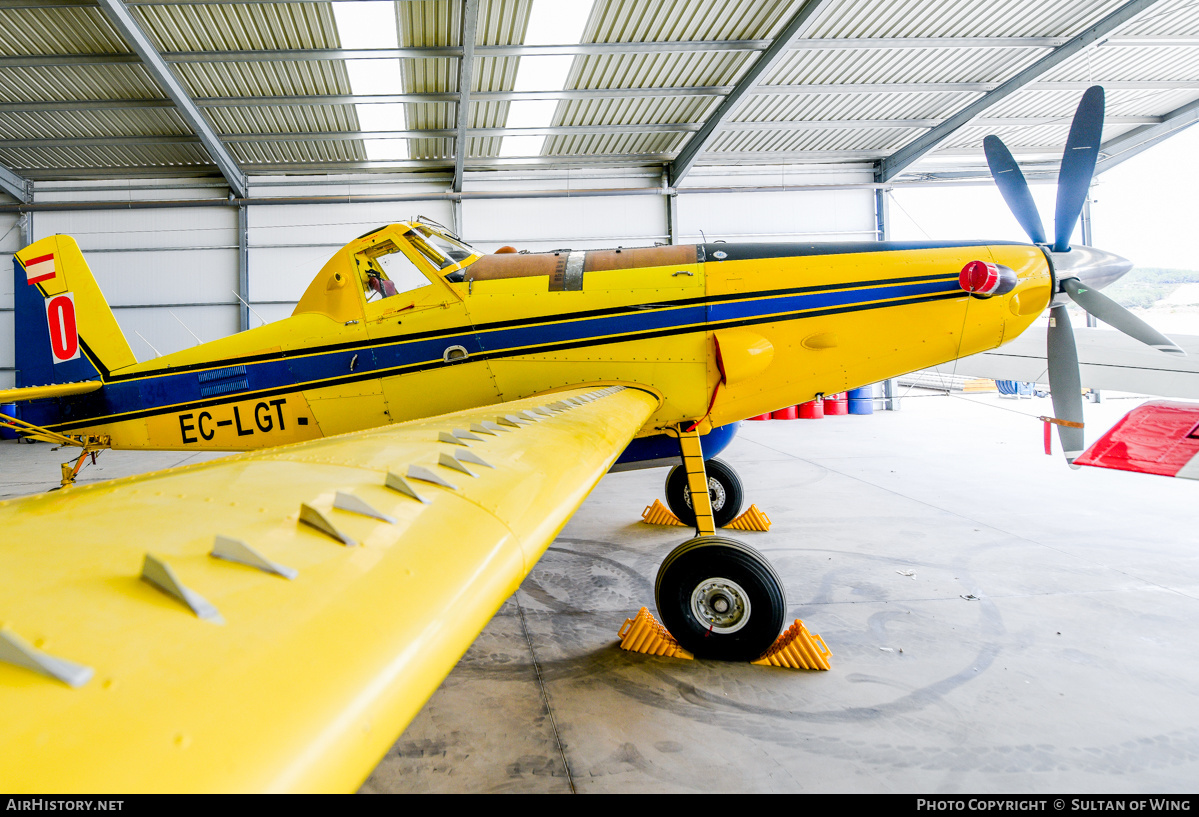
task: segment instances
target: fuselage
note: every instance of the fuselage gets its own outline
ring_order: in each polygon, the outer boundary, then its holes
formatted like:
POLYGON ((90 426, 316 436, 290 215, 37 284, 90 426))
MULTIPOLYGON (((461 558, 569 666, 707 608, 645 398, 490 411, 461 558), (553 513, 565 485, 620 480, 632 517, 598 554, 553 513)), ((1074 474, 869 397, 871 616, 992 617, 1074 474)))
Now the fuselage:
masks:
POLYGON ((105 436, 113 448, 240 450, 317 438, 588 384, 632 384, 656 393, 661 405, 641 432, 645 436, 681 422, 700 421, 702 430, 997 347, 1018 335, 1044 310, 1053 291, 1052 276, 1043 251, 1037 246, 1005 243, 715 244, 535 254, 508 253, 431 261, 412 225, 396 223, 357 239, 338 252, 317 275, 290 318, 116 371, 100 370, 105 386, 92 393, 30 405, 24 418, 65 434, 105 436), (1018 275, 1014 291, 985 299, 964 292, 957 277, 964 264, 976 260, 1005 265, 1018 275), (391 256, 415 266, 425 279, 402 291, 378 281, 400 278, 382 262, 391 256))

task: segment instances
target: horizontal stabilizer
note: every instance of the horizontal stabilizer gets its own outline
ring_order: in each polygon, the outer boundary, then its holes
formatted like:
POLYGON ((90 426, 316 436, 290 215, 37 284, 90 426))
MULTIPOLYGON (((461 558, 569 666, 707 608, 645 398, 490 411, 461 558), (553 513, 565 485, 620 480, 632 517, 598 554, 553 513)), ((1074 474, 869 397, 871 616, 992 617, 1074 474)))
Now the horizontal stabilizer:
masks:
POLYGON ((1199 404, 1161 401, 1152 401, 1132 410, 1076 460, 1076 464, 1199 480, 1199 404))
POLYGON ((52 384, 4 389, 0 390, 0 403, 17 403, 59 397, 83 394, 98 390, 103 387, 103 383, 99 381, 85 381, 81 382, 52 384))

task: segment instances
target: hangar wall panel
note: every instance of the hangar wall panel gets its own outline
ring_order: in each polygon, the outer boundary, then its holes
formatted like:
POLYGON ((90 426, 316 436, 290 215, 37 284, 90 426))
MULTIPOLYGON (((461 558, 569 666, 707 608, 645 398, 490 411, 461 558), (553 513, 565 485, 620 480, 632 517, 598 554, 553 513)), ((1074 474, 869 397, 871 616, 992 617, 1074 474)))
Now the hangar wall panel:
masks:
POLYGON ((194 332, 204 343, 238 332, 238 311, 228 306, 173 306, 169 308, 114 308, 114 314, 137 358, 142 361, 153 359, 156 354, 151 347, 164 354, 198 345, 197 340, 188 331, 194 332))
POLYGON ((504 174, 493 179, 467 180, 467 191, 493 194, 535 192, 554 197, 547 198, 466 199, 462 204, 465 240, 488 253, 506 244, 534 252, 565 248, 582 249, 646 245, 669 241, 664 197, 652 194, 570 197, 571 188, 639 189, 650 190, 661 185, 659 179, 642 177, 571 177, 533 180, 516 174, 504 174))
POLYGON ((13 344, 14 338, 13 315, 13 280, 11 254, 19 250, 20 238, 19 216, 15 214, 0 213, 0 255, 4 260, 0 267, 0 388, 10 388, 14 383, 13 362, 13 344))
MULTIPOLYGON (((13 369, 14 365, 14 314, 10 307, 0 311, 0 337, 5 339, 0 345, 0 388, 9 388, 13 386, 15 377, 13 369)), ((11 305, 11 292, 7 298, 11 305)))
POLYGON ((870 172, 834 172, 797 174, 792 170, 785 176, 780 173, 759 172, 733 175, 712 171, 689 176, 687 188, 785 187, 788 183, 806 188, 793 190, 704 193, 698 192, 677 195, 679 243, 723 240, 731 242, 814 241, 870 241, 876 238, 874 191, 869 189, 835 189, 837 185, 872 183, 874 178, 870 172), (825 190, 811 188, 823 184, 835 188, 825 190))
POLYGON ((95 250, 81 244, 84 255, 109 304, 115 308, 119 306, 214 304, 231 306, 238 283, 237 247, 213 248, 196 247, 179 250, 160 247, 118 251, 95 250))

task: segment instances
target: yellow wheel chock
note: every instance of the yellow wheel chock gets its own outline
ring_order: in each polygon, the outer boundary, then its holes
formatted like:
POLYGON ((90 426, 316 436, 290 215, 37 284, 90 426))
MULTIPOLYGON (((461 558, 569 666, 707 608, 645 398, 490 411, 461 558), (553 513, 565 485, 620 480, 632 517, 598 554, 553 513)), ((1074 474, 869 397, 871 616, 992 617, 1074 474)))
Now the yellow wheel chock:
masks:
POLYGON ((693 655, 682 648, 665 627, 658 622, 646 607, 642 607, 633 619, 626 619, 617 636, 621 639, 620 645, 622 649, 640 653, 693 660, 693 655))
MULTIPOLYGON (((819 634, 811 634, 801 620, 797 619, 793 625, 779 637, 761 658, 750 663, 756 665, 815 670, 829 670, 831 653, 819 634)), ((618 633, 621 649, 644 654, 693 660, 693 655, 681 647, 660 622, 643 606, 634 617, 625 621, 618 633)))
MULTIPOLYGON (((754 505, 751 504, 750 508, 726 525, 725 528, 747 531, 768 531, 772 523, 768 516, 754 505)), ((643 521, 648 524, 668 526, 684 526, 677 516, 655 498, 654 504, 643 509, 642 517, 643 521)))
POLYGON ((761 658, 750 663, 758 665, 783 667, 814 670, 829 670, 831 653, 819 635, 811 634, 800 619, 796 619, 794 624, 780 636, 761 658))
POLYGON ((649 524, 659 525, 684 526, 677 516, 673 513, 656 498, 653 505, 646 507, 642 515, 643 521, 649 524))
POLYGON ((725 528, 749 531, 769 531, 771 524, 770 519, 752 503, 750 508, 726 525, 725 528))

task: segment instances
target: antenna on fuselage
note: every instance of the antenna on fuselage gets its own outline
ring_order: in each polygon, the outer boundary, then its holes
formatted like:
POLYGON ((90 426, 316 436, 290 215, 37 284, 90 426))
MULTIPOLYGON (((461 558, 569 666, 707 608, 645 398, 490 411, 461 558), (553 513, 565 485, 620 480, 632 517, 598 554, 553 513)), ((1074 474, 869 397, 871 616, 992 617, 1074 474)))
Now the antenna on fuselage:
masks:
POLYGON ((161 353, 139 332, 136 330, 133 332, 154 351, 156 357, 162 357, 161 353))
POLYGON ((263 325, 267 324, 264 318, 252 308, 249 303, 244 300, 235 290, 231 290, 232 293, 254 316, 258 318, 263 325))
POLYGON ((179 317, 169 310, 168 313, 190 334, 194 337, 198 344, 202 344, 203 342, 179 317))

